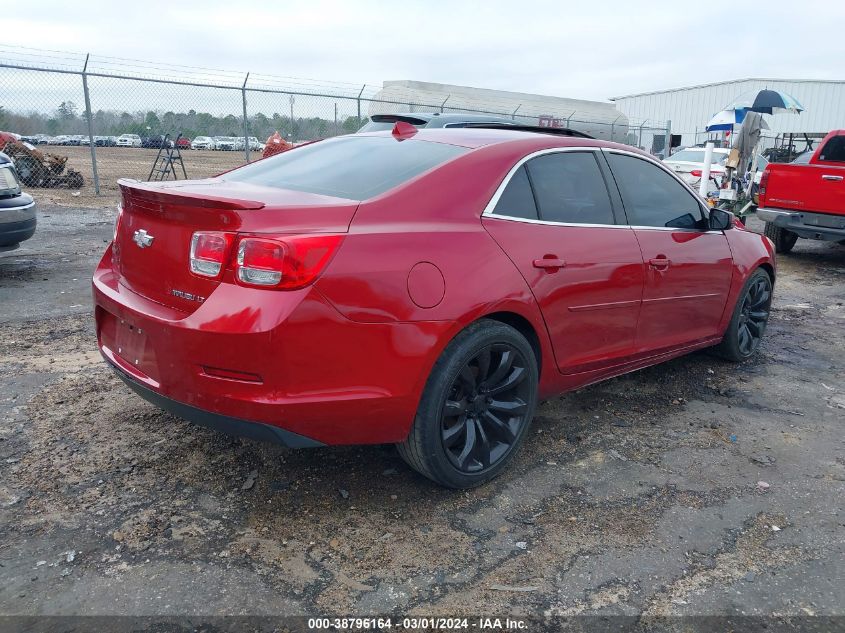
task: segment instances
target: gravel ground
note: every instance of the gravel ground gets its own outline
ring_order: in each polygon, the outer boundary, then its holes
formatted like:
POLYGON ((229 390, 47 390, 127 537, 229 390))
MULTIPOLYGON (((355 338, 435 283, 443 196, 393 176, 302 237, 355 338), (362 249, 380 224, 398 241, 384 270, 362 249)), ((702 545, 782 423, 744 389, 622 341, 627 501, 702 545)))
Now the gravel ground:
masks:
POLYGON ((390 446, 346 447, 294 451, 226 436, 178 420, 137 398, 105 367, 96 350, 90 308, 89 275, 111 232, 111 211, 43 207, 37 237, 0 260, 0 614, 263 615, 369 614, 570 616, 575 615, 764 615, 780 620, 845 613, 845 433, 845 247, 800 241, 793 255, 781 257, 770 330, 758 356, 737 366, 701 352, 543 403, 523 451, 501 478, 467 493, 439 489, 404 466, 390 446))

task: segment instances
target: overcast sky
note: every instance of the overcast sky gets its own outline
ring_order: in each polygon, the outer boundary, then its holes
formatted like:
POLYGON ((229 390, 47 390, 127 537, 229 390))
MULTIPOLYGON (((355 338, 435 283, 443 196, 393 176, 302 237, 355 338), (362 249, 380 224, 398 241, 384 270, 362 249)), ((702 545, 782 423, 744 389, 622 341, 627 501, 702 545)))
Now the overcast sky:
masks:
POLYGON ((755 2, 683 0, 671 2, 568 2, 425 0, 375 1, 281 0, 249 3, 182 0, 177 2, 94 0, 80 1, 3 2, 3 44, 123 57, 336 82, 379 84, 386 79, 412 79, 577 98, 600 99, 631 93, 745 77, 845 79, 845 2, 808 0, 755 2))

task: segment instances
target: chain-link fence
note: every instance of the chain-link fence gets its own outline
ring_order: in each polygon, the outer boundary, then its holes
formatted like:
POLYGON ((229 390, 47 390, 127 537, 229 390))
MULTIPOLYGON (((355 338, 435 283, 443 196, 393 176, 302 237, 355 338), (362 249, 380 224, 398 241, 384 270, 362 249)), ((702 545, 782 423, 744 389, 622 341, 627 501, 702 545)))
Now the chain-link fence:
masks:
POLYGON ((108 202, 118 195, 118 178, 150 179, 152 167, 166 134, 180 154, 189 178, 209 177, 260 157, 264 141, 275 132, 295 144, 357 131, 372 114, 394 112, 456 112, 489 115, 535 126, 570 127, 596 137, 633 145, 661 156, 667 136, 666 125, 635 124, 620 115, 608 120, 590 119, 573 111, 557 112, 522 106, 508 112, 501 103, 491 101, 489 107, 475 108, 454 107, 447 99, 438 103, 427 103, 395 96, 385 97, 379 87, 335 83, 214 70, 185 66, 19 48, 4 50, 0 70, 0 130, 15 133, 39 152, 28 161, 47 161, 49 153, 60 157, 49 164, 55 178, 34 182, 35 186, 64 186, 75 189, 78 204, 108 202), (79 171, 83 185, 77 177, 64 177, 79 171))

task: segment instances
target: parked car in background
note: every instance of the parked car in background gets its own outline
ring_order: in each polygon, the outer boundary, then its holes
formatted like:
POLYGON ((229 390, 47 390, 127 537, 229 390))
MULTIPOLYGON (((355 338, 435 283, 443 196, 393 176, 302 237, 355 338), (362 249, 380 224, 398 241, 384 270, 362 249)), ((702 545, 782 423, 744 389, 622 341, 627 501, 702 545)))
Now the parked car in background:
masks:
POLYGON ((216 149, 216 145, 214 139, 210 137, 206 136, 196 136, 191 143, 191 148, 197 150, 212 150, 216 149))
MULTIPOLYGON (((704 160, 706 149, 702 147, 687 147, 677 151, 668 158, 662 161, 688 184, 696 190, 698 190, 704 167, 704 160)), ((726 169, 726 163, 731 150, 726 148, 714 148, 711 165, 711 179, 716 180, 713 184, 713 189, 717 188, 726 169)), ((763 171, 768 163, 767 159, 757 154, 757 171, 755 175, 755 185, 759 183, 763 171)), ((752 187, 752 194, 756 193, 756 187, 752 187)), ((749 171, 752 165, 748 165, 745 171, 749 171)))
MULTIPOLYGON (((32 237, 36 229, 36 207, 32 197, 22 191, 16 170, 10 158, 0 151, 0 251, 7 251, 17 248, 20 243, 32 237)), ((0 146, 5 146, 5 142, 0 132, 0 146)))
POLYGON ((47 145, 63 145, 65 141, 68 137, 65 135, 56 135, 58 136, 51 137, 47 139, 47 145))
POLYGON ((507 125, 515 124, 514 120, 492 115, 453 113, 416 113, 391 113, 371 115, 368 121, 357 132, 370 132, 391 130, 397 121, 408 123, 418 128, 457 127, 464 127, 468 124, 495 123, 507 125))
POLYGON ((261 142, 255 137, 248 137, 249 145, 249 149, 252 151, 258 151, 260 152, 264 150, 265 144, 261 142))
POLYGON ((179 137, 175 142, 175 146, 181 149, 191 149, 191 139, 186 137, 179 137))
POLYGON ((834 130, 826 136, 805 162, 779 163, 769 163, 762 175, 759 187, 759 204, 756 216, 765 222, 765 233, 774 243, 778 253, 787 253, 793 248, 798 238, 840 242, 845 243, 845 130, 834 130))
POLYGON ((48 137, 42 134, 36 134, 32 135, 22 135, 20 140, 27 142, 33 145, 45 144, 48 137))
MULTIPOLYGON (((230 151, 238 149, 238 139, 235 137, 214 137, 215 149, 223 151, 230 151)), ((243 149, 243 139, 240 140, 241 149, 243 149)))
POLYGON ((155 135, 148 137, 142 137, 141 142, 141 147, 157 149, 165 147, 173 147, 173 141, 169 140, 165 141, 165 135, 155 135))
POLYGON ((212 179, 171 183, 118 182, 124 198, 114 237, 93 276, 98 348, 120 377, 142 397, 184 418, 222 430, 299 447, 363 443, 396 443, 403 459, 419 473, 445 486, 468 489, 501 473, 527 436, 537 401, 709 346, 735 362, 753 356, 765 331, 775 273, 771 242, 736 223, 730 212, 708 208, 690 187, 659 161, 628 146, 559 134, 496 129, 419 129, 400 121, 391 132, 355 134, 317 142, 249 164, 212 179))
POLYGON ((123 147, 141 147, 142 143, 141 137, 136 134, 123 134, 118 137, 116 141, 116 146, 123 147))
POLYGON ((102 147, 112 147, 116 145, 116 137, 110 136, 94 136, 95 146, 102 147))

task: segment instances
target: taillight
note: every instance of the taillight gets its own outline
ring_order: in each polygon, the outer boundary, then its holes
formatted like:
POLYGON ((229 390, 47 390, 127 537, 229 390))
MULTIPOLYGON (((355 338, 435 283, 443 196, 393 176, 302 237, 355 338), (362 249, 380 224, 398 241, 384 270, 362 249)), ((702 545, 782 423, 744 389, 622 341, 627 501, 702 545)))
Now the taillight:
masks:
POLYGON ((118 203, 116 211, 115 221, 113 227, 113 242, 116 242, 119 229, 120 221, 122 217, 123 209, 122 203, 118 203))
POLYGON ((288 290, 301 288, 313 282, 328 263, 342 241, 342 235, 309 235, 307 236, 288 236, 271 238, 257 237, 244 237, 239 241, 236 263, 236 279, 243 285, 288 290))
POLYGON ((220 232, 195 232, 192 237, 190 251, 190 269, 192 273, 205 277, 218 278, 224 269, 233 238, 232 234, 220 232))
MULTIPOLYGON (((695 169, 690 172, 691 176, 696 177, 703 177, 703 170, 695 169)), ((721 176, 723 172, 711 170, 710 175, 712 177, 721 176)))
POLYGON ((762 173, 760 182, 758 188, 758 200, 761 205, 764 204, 763 200, 766 194, 767 183, 769 178, 770 172, 767 167, 762 173))

